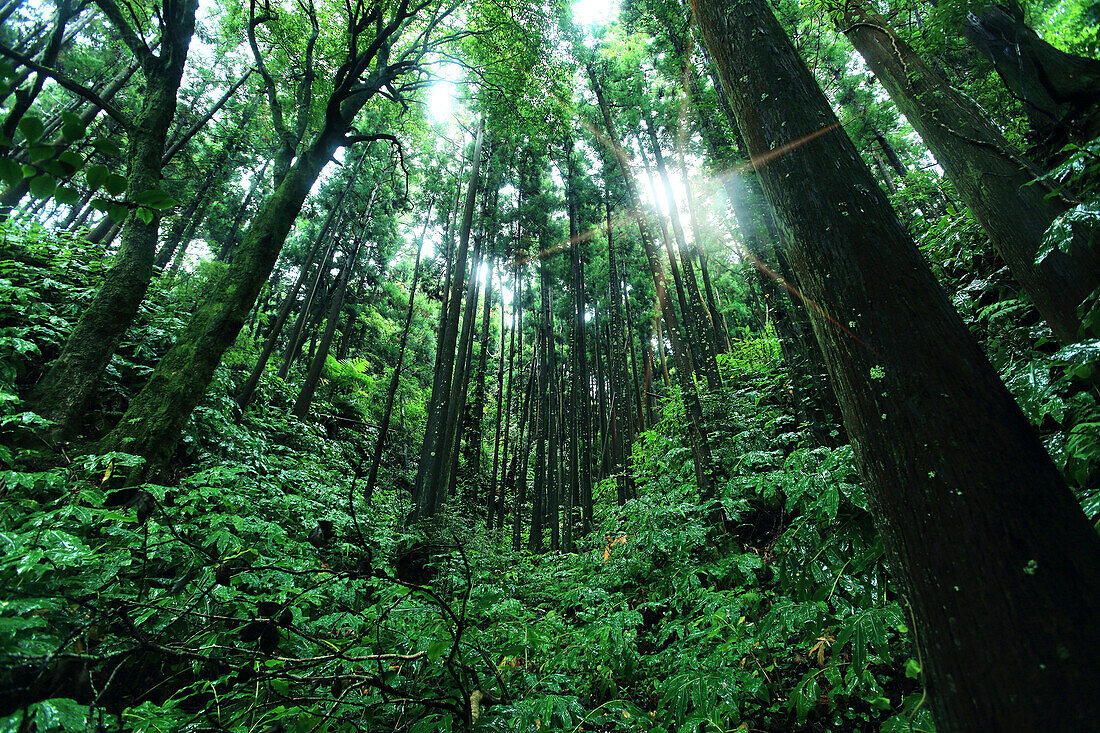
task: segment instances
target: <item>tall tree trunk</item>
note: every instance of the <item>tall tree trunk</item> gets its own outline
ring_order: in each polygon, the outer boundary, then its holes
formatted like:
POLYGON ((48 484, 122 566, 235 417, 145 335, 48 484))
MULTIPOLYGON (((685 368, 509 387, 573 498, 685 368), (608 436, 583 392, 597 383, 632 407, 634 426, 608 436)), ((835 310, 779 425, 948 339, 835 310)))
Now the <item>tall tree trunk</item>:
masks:
POLYGON ((1092 661, 1100 648, 1100 540, 1025 418, 942 291, 847 136, 843 134, 829 104, 764 0, 691 0, 696 17, 732 102, 738 124, 757 165, 767 196, 779 216, 791 262, 807 295, 818 305, 811 312, 815 334, 821 343, 891 562, 916 617, 915 635, 938 724, 945 731, 1088 729, 1100 716, 1100 671, 1092 661), (790 141, 802 143, 777 156, 772 149, 790 141))
POLYGON ((441 325, 441 336, 437 349, 438 359, 433 380, 433 395, 438 390, 439 398, 429 413, 413 495, 414 507, 409 519, 413 521, 435 516, 444 498, 439 489, 440 463, 451 457, 444 450, 442 438, 445 426, 447 405, 442 398, 450 393, 455 355, 462 293, 465 282, 467 257, 474 210, 479 186, 480 168, 485 126, 483 118, 479 125, 471 161, 470 179, 468 183, 458 246, 447 304, 446 323, 441 325))
MULTIPOLYGON (((627 356, 626 340, 631 337, 623 321, 623 305, 624 295, 619 268, 619 245, 613 235, 610 196, 605 194, 606 235, 608 244, 608 273, 611 320, 611 332, 608 344, 611 390, 609 417, 612 445, 612 469, 616 476, 617 493, 621 504, 634 495, 630 458, 632 449, 631 421, 629 417, 632 403, 626 362, 627 356)), ((591 496, 584 505, 586 526, 590 526, 593 521, 591 496)), ((638 416, 641 424, 641 405, 639 401, 638 416)))
POLYGON ((897 106, 922 137, 1021 286, 1060 340, 1068 343, 1078 341, 1081 322, 1076 308, 1100 283, 1100 251, 1084 242, 1074 242, 1064 251, 1057 248, 1036 265, 1041 239, 1055 217, 1068 207, 1042 185, 1030 183, 1038 172, 1016 153, 975 104, 955 90, 910 47, 865 0, 849 0, 834 12, 838 28, 849 38, 897 106))
MULTIPOLYGON (((315 352, 311 356, 311 362, 304 381, 290 413, 301 419, 307 419, 315 391, 325 364, 338 323, 343 306, 349 282, 356 266, 359 254, 366 235, 364 225, 360 230, 351 249, 347 254, 345 261, 333 290, 333 297, 325 323, 325 327, 315 352)), ((365 220, 368 216, 379 187, 376 183, 363 214, 365 220)))
POLYGON ((388 433, 394 400, 399 386, 405 350, 414 310, 416 292, 419 280, 421 256, 426 231, 431 219, 431 213, 434 202, 430 201, 425 216, 425 223, 418 241, 417 250, 404 326, 399 344, 397 361, 387 389, 386 399, 377 435, 371 463, 364 492, 364 502, 366 506, 370 505, 376 483, 382 455, 388 433))
MULTIPOLYGON (((308 275, 312 263, 328 236, 337 214, 341 210, 344 198, 355 180, 355 173, 348 180, 335 204, 331 208, 306 257, 301 264, 298 277, 285 298, 266 338, 257 361, 237 398, 238 405, 243 412, 250 404, 272 353, 288 318, 297 303, 297 296, 308 275)), ((323 262, 319 264, 318 277, 332 256, 331 249, 323 262)), ((309 310, 309 301, 312 297, 312 291, 303 304, 303 311, 309 310)), ((297 333, 292 336, 296 341, 297 333)), ((318 281, 315 280, 314 290, 318 281)))
MULTIPOLYGON (((130 216, 123 227, 121 247, 99 290, 76 324, 58 357, 37 386, 33 399, 35 412, 56 425, 50 433, 57 440, 69 439, 77 432, 95 387, 124 334, 131 324, 146 293, 152 274, 160 216, 157 212, 148 223, 135 215, 130 216)), ((184 0, 173 5, 173 16, 167 19, 161 39, 161 55, 144 60, 143 67, 147 85, 141 113, 130 136, 127 200, 133 200, 142 193, 159 188, 166 135, 176 110, 176 98, 194 27, 198 0, 184 0)))
MULTIPOLYGON (((570 284, 573 291, 572 320, 571 368, 572 376, 570 420, 572 427, 570 446, 571 484, 571 496, 576 498, 583 510, 582 529, 586 534, 591 530, 593 484, 592 469, 590 384, 586 342, 585 263, 584 243, 581 238, 576 186, 576 172, 573 160, 573 140, 569 137, 566 142, 566 192, 570 239, 570 284)), ((571 525, 571 516, 565 520, 571 525)))
POLYGON ((687 331, 698 344, 698 352, 702 361, 699 365, 710 389, 717 389, 722 385, 715 357, 717 342, 712 339, 713 325, 712 315, 703 303, 692 263, 691 252, 680 217, 679 208, 674 196, 668 171, 654 125, 646 118, 646 126, 669 213, 682 275, 677 279, 672 245, 666 238, 665 242, 674 276, 680 283, 676 286, 684 290, 688 311, 684 311, 684 303, 680 304, 687 331))
MULTIPOLYGON (((703 422, 702 410, 693 379, 687 347, 682 338, 677 317, 671 303, 667 297, 665 279, 660 257, 648 233, 641 213, 632 175, 623 155, 618 160, 628 195, 630 208, 634 214, 653 279, 659 306, 669 326, 669 334, 677 360, 677 372, 683 400, 688 419, 688 439, 693 453, 695 474, 701 495, 707 502, 715 499, 716 488, 713 473, 713 464, 708 437, 703 422)), ((618 134, 601 86, 593 66, 587 65, 587 72, 598 101, 608 135, 614 146, 621 151, 618 134)), ((717 521, 717 514, 711 517, 717 521)))

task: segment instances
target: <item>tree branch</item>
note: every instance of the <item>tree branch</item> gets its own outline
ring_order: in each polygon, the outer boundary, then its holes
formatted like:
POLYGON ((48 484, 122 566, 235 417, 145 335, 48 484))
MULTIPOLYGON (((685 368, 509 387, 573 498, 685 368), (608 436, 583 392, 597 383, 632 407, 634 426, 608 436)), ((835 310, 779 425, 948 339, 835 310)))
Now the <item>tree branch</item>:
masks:
POLYGON ((94 91, 80 84, 61 72, 41 65, 29 58, 3 45, 0 45, 0 54, 17 62, 38 73, 52 78, 61 86, 95 105, 121 124, 127 132, 133 131, 133 122, 128 118, 116 107, 101 97, 94 91))
MULTIPOLYGON (((144 71, 147 72, 156 59, 151 50, 145 42, 137 33, 134 28, 123 16, 120 7, 112 0, 93 0, 106 16, 118 33, 121 39, 129 49, 144 71)), ((132 15, 134 10, 129 8, 132 15)))
POLYGON ((162 159, 162 165, 167 165, 182 149, 185 144, 207 124, 210 120, 228 101, 243 84, 255 69, 249 68, 245 73, 215 104, 212 108, 168 149, 162 159))

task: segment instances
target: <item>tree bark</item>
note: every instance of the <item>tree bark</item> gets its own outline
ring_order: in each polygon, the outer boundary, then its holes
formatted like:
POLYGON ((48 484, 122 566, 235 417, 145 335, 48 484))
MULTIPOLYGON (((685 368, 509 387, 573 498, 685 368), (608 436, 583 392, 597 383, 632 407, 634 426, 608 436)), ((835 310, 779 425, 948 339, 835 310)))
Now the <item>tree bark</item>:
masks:
MULTIPOLYGON (((94 390, 145 296, 152 274, 160 215, 158 211, 148 223, 135 215, 130 216, 123 227, 121 247, 96 296, 77 322, 59 356, 37 386, 32 400, 36 413, 56 424, 50 433, 55 440, 67 440, 77 433, 94 390)), ((175 114, 177 93, 194 27, 198 0, 185 0, 172 6, 173 10, 161 38, 161 54, 142 63, 147 83, 142 111, 130 136, 128 185, 125 198, 132 200, 141 193, 158 188, 161 180, 162 158, 168 129, 175 114)))
POLYGON ((1021 286, 1060 340, 1069 344, 1078 340, 1081 322, 1076 308, 1100 283, 1100 252, 1086 243, 1073 243, 1067 252, 1057 249, 1036 265, 1041 239, 1055 217, 1068 207, 1043 186, 1031 183, 1038 172, 1016 153, 975 104, 957 92, 910 47, 865 0, 848 0, 836 10, 836 24, 854 45, 897 106, 922 137, 1021 286))
POLYGON ((1028 423, 937 284, 919 252, 836 119, 829 104, 764 0, 691 1, 696 18, 734 106, 735 116, 782 227, 790 260, 808 297, 814 301, 813 328, 825 355, 892 565, 917 619, 914 631, 940 730, 1086 730, 1100 717, 1100 672, 1092 661, 1100 651, 1100 540, 1028 423))

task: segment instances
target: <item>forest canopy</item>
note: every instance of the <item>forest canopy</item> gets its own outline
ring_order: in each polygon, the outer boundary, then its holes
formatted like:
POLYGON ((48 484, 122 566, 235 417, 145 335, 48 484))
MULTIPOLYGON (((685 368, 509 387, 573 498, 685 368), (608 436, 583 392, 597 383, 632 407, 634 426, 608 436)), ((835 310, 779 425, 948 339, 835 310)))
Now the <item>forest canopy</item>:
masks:
POLYGON ((1100 5, 1090 0, 492 0, 0 0, 0 731, 653 731, 1090 731, 1100 719, 1100 42, 1100 5))

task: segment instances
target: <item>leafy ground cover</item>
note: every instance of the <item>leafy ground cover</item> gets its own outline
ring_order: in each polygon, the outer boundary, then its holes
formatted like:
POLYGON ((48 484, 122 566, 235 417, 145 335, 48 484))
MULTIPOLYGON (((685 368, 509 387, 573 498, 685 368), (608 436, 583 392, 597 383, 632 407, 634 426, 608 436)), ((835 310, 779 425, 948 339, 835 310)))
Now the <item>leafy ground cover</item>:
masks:
MULTIPOLYGON (((113 491, 135 457, 73 450, 68 466, 42 464, 41 420, 24 409, 19 396, 36 377, 32 365, 54 353, 103 265, 83 243, 33 232, 8 240, 0 270, 0 370, 3 416, 0 588, 0 731, 279 731, 403 730, 806 731, 932 731, 907 609, 894 591, 849 447, 820 448, 793 416, 775 342, 769 337, 742 341, 723 362, 727 386, 705 404, 718 459, 725 524, 715 528, 699 503, 680 401, 668 399, 659 425, 639 437, 632 455, 639 496, 618 507, 612 480, 601 485, 595 527, 572 555, 513 552, 509 533, 488 532, 476 510, 459 505, 438 524, 413 535, 401 529, 410 506, 396 462, 367 506, 363 496, 362 428, 304 422, 288 416, 278 381, 270 383, 260 408, 240 417, 229 395, 242 370, 229 358, 194 420, 172 484, 113 491)), ((1081 426, 1091 420, 1063 357, 1030 347, 998 350, 1012 386, 1069 471, 1087 478, 1098 453, 1081 426)), ((120 414, 133 384, 162 352, 189 291, 157 289, 114 362, 102 398, 104 415, 120 414)), ((354 410, 356 391, 370 391, 353 363, 333 366, 323 414, 354 410)), ((995 339, 1002 314, 985 309, 973 321, 995 339)), ((1096 487, 1079 485, 1088 513, 1100 511, 1096 487)))

